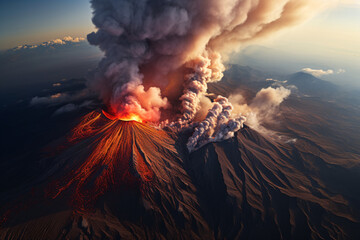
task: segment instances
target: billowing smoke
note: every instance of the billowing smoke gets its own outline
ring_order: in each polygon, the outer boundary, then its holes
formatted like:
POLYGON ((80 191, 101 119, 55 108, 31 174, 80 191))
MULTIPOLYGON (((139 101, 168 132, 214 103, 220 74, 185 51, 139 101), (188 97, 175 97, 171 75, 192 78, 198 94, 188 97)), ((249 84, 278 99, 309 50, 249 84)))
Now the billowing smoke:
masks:
POLYGON ((249 126, 265 133, 269 133, 269 131, 263 128, 262 125, 264 123, 272 123, 274 116, 278 113, 277 109, 280 104, 291 94, 291 90, 283 87, 274 88, 268 87, 260 90, 252 100, 247 103, 245 99, 239 94, 231 95, 228 100, 233 104, 234 108, 233 113, 236 114, 241 114, 246 117, 247 121, 246 122, 249 126))
POLYGON ((222 140, 227 139, 233 137, 235 132, 242 128, 246 118, 242 116, 235 118, 230 118, 232 114, 233 107, 226 97, 218 96, 214 101, 213 107, 209 111, 207 115, 204 120, 199 123, 195 130, 193 134, 189 139, 187 145, 190 152, 200 147, 209 142, 213 142, 222 140))
MULTIPOLYGON (((207 82, 219 81, 225 68, 221 62, 221 56, 225 57, 229 53, 243 44, 262 38, 284 28, 301 22, 329 1, 321 0, 166 0, 91 0, 93 11, 93 22, 99 30, 88 35, 88 40, 91 44, 99 46, 105 54, 96 71, 90 79, 90 87, 97 91, 108 107, 108 111, 120 118, 126 116, 136 114, 143 120, 155 122, 160 121, 162 109, 182 114, 176 118, 174 113, 171 120, 178 127, 188 126, 194 119, 199 109, 200 98, 207 92, 207 82)), ((229 126, 233 123, 229 122, 223 129, 237 129, 229 126)))
POLYGON ((202 56, 200 56, 186 64, 186 67, 191 69, 193 71, 191 73, 185 76, 184 91, 181 97, 180 96, 182 117, 178 121, 178 126, 182 127, 189 123, 188 122, 193 120, 196 114, 200 109, 200 104, 201 96, 207 92, 207 83, 212 82, 220 81, 222 79, 225 68, 221 61, 221 57, 218 53, 214 53, 204 52, 202 56))
POLYGON ((262 89, 258 92, 253 100, 250 105, 251 109, 252 109, 257 112, 267 112, 277 106, 281 104, 285 98, 286 99, 291 93, 292 92, 290 90, 283 87, 276 88, 268 87, 269 88, 264 88, 262 89))

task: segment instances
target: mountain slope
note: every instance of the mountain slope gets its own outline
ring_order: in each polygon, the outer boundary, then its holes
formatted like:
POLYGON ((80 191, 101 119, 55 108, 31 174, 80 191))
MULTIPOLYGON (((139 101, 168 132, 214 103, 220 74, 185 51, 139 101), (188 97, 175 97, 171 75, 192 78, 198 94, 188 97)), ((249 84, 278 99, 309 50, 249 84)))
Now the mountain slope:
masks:
POLYGON ((311 95, 325 97, 329 98, 329 97, 333 95, 337 95, 341 93, 340 88, 334 84, 317 78, 310 74, 302 72, 298 72, 291 75, 287 76, 286 80, 288 80, 287 84, 290 85, 295 85, 301 93, 311 95))
POLYGON ((359 211, 346 207, 350 204, 344 197, 331 191, 331 187, 327 179, 322 176, 322 172, 327 172, 327 168, 334 167, 327 164, 320 158, 300 149, 275 143, 261 136, 247 127, 239 132, 237 138, 227 142, 210 145, 193 154, 194 161, 203 163, 194 172, 198 174, 203 171, 204 175, 195 181, 197 187, 202 191, 203 199, 211 199, 216 197, 216 202, 206 208, 204 212, 209 213, 218 211, 223 214, 216 215, 217 222, 214 227, 220 231, 219 239, 227 237, 231 239, 239 236, 246 239, 350 239, 355 236, 359 236, 359 232, 352 232, 348 227, 353 230, 359 225, 354 216, 358 216, 359 211), (219 209, 213 210, 216 205, 219 209), (218 189, 212 190, 216 185, 218 189), (237 231, 230 235, 236 228, 237 231), (312 164, 311 168, 306 164, 312 164), (216 183, 211 182, 217 179, 216 183))
MULTIPOLYGON (((51 200, 46 200, 53 212, 36 206, 26 211, 27 219, 16 216, 5 224, 0 233, 0 239, 29 239, 33 238, 48 239, 55 235, 60 239, 72 238, 99 239, 105 238, 120 239, 279 239, 356 239, 359 235, 359 205, 345 193, 341 193, 333 184, 325 173, 341 171, 338 166, 329 164, 323 158, 332 157, 324 152, 320 156, 312 153, 304 142, 298 145, 284 144, 276 142, 247 127, 239 131, 235 137, 224 142, 208 144, 189 155, 185 148, 186 135, 180 135, 170 132, 163 132, 142 124, 133 122, 114 122, 117 127, 130 134, 125 140, 131 142, 132 148, 132 160, 138 159, 139 153, 153 174, 152 180, 139 178, 141 172, 135 175, 141 184, 124 187, 115 184, 116 188, 110 188, 98 198, 92 210, 76 211, 72 214, 72 209, 63 204, 63 208, 59 208, 59 202, 64 202, 72 194, 51 200), (44 211, 39 216, 38 211, 44 211)), ((72 158, 81 156, 78 151, 88 151, 85 146, 97 141, 91 138, 78 143, 57 159, 61 161, 70 158, 62 163, 70 164, 72 158)), ((64 166, 56 166, 57 171, 63 172, 64 166)))

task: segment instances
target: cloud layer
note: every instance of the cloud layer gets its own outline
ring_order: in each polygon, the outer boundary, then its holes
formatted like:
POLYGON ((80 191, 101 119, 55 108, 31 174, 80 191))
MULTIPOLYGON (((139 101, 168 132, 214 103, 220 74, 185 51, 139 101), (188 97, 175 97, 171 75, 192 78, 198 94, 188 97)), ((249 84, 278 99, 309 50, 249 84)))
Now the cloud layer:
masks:
POLYGON ((330 69, 329 70, 315 69, 307 68, 303 68, 302 71, 310 74, 316 77, 321 77, 325 75, 329 75, 334 74, 334 71, 330 69))
POLYGON ((344 69, 340 69, 336 71, 335 71, 331 69, 326 70, 318 69, 307 68, 303 68, 302 71, 306 73, 308 73, 316 77, 320 77, 328 75, 336 74, 340 74, 346 72, 344 69))
POLYGON ((37 96, 33 97, 30 101, 30 106, 45 105, 56 105, 84 99, 90 96, 91 96, 91 94, 89 90, 85 89, 78 92, 72 94, 68 93, 62 93, 60 92, 49 96, 41 97, 37 96))
POLYGON ((70 36, 67 36, 62 39, 55 39, 50 41, 44 42, 40 44, 30 45, 20 45, 12 49, 14 51, 22 50, 27 49, 32 49, 40 47, 46 47, 59 45, 63 45, 73 43, 85 42, 85 38, 81 37, 76 37, 74 38, 70 36))

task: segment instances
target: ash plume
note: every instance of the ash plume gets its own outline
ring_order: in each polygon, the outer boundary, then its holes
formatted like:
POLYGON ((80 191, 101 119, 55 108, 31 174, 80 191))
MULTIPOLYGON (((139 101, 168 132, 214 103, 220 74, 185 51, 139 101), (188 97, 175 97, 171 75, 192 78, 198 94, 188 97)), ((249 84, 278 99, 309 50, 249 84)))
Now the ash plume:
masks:
MULTIPOLYGON (((173 113, 171 117, 167 116, 172 123, 179 128, 190 126, 199 110, 200 98, 207 92, 207 83, 221 80, 225 68, 221 61, 221 57, 226 58, 227 54, 237 49, 242 45, 263 38, 276 32, 304 21, 314 13, 330 2, 321 0, 227 0, 223 1, 211 0, 155 0, 151 1, 141 0, 92 0, 93 16, 93 22, 98 30, 88 35, 88 40, 91 44, 99 46, 104 52, 105 56, 90 79, 89 84, 92 89, 98 92, 111 113, 119 117, 131 114, 135 114, 145 121, 158 122, 161 118, 161 113, 164 108, 173 113)), ((223 129, 237 129, 233 127, 223 129)))

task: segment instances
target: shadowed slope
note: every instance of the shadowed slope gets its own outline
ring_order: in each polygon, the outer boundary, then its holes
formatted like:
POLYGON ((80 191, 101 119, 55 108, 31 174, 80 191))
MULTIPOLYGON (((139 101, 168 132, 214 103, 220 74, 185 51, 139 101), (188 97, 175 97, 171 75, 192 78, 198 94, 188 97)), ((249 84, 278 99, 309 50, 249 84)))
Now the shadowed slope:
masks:
POLYGON ((347 179, 343 172, 356 176, 352 172, 341 167, 329 164, 324 160, 333 156, 323 154, 319 157, 309 152, 301 145, 297 146, 275 142, 269 138, 265 138, 255 131, 249 128, 244 128, 237 133, 237 137, 220 143, 209 144, 195 152, 191 155, 187 168, 195 186, 198 190, 197 194, 204 217, 212 228, 216 239, 329 239, 356 239, 360 236, 359 225, 359 203, 344 191, 339 190, 337 185, 346 183, 347 179))

